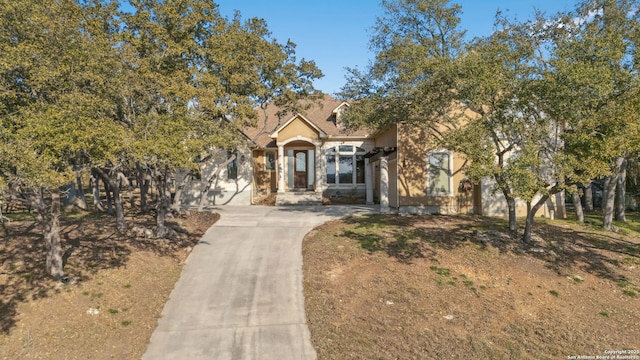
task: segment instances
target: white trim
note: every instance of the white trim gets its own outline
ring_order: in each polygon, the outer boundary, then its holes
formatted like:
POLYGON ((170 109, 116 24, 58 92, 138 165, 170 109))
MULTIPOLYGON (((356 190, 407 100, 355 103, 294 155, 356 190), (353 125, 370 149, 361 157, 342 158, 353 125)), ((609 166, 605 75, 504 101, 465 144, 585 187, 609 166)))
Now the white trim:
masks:
POLYGON ((342 140, 347 141, 359 141, 357 140, 363 141, 370 140, 374 137, 373 136, 366 134, 368 135, 327 135, 325 138, 329 141, 338 141, 342 140))
POLYGON ((277 142, 277 146, 284 146, 292 142, 297 141, 305 141, 310 143, 311 145, 315 146, 319 146, 323 143, 322 142, 298 135, 296 136, 288 139, 282 142, 277 142))
POLYGON ((342 102, 342 103, 337 106, 337 107, 332 110, 332 114, 334 115, 338 115, 337 114, 342 108, 346 106, 347 108, 351 106, 348 102, 342 102))
POLYGON ((363 141, 361 144, 353 143, 340 143, 330 144, 333 146, 326 146, 323 150, 323 155, 326 164, 327 152, 328 150, 335 149, 333 156, 336 156, 335 163, 335 182, 331 183, 326 181, 327 176, 326 167, 323 175, 324 179, 324 183, 328 186, 347 185, 351 186, 356 185, 366 185, 366 170, 364 167, 365 174, 363 174, 365 178, 363 182, 357 182, 357 156, 366 154, 367 150, 363 141), (339 178, 340 172, 340 162, 339 160, 340 156, 351 156, 352 160, 352 177, 350 182, 341 183, 339 178), (338 149, 342 146, 352 146, 352 151, 341 151, 338 149), (359 153, 357 149, 363 149, 359 153))

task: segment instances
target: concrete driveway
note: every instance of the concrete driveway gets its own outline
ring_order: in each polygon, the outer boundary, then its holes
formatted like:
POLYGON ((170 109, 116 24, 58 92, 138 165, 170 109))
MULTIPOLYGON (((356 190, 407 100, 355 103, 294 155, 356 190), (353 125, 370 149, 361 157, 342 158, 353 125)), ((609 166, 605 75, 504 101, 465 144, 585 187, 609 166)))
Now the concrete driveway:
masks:
POLYGON ((153 334, 143 359, 296 359, 316 359, 316 354, 310 342, 310 336, 305 317, 302 283, 302 266, 301 241, 307 232, 326 221, 348 215, 378 212, 376 207, 364 206, 268 207, 256 206, 228 206, 213 209, 221 213, 221 219, 209 229, 191 253, 153 334))

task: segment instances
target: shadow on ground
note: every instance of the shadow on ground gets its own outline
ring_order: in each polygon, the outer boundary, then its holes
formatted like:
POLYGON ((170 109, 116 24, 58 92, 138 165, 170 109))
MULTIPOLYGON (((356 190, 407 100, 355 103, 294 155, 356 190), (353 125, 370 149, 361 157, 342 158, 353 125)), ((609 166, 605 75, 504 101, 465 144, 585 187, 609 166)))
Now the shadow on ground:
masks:
MULTIPOLYGON (((87 280, 101 270, 125 267, 133 251, 148 251, 161 256, 177 257, 181 250, 195 245, 210 225, 218 219, 218 213, 184 213, 168 223, 182 235, 174 240, 158 240, 142 236, 134 231, 116 232, 114 218, 104 213, 69 214, 61 219, 61 238, 66 260, 65 273, 72 282, 87 280)), ((17 304, 53 295, 60 292, 65 286, 62 282, 54 280, 45 273, 45 250, 39 225, 33 219, 0 224, 0 299, 0 333, 7 334, 16 324, 17 304)), ((148 229, 148 235, 152 232, 155 221, 153 214, 130 213, 127 217, 128 229, 148 229)))
POLYGON ((474 243, 482 249, 496 248, 502 253, 509 253, 536 258, 544 262, 545 266, 563 275, 570 269, 577 268, 605 279, 620 281, 622 277, 617 270, 622 266, 620 259, 635 264, 640 264, 640 243, 628 236, 605 232, 587 225, 577 230, 567 226, 563 226, 564 222, 535 224, 534 241, 531 245, 524 244, 519 237, 514 237, 509 233, 507 221, 499 219, 468 215, 452 216, 433 215, 417 216, 368 215, 353 217, 349 217, 342 220, 350 226, 340 235, 357 241, 359 247, 370 252, 383 252, 403 263, 411 264, 415 259, 424 258, 435 261, 438 251, 444 251, 474 243))

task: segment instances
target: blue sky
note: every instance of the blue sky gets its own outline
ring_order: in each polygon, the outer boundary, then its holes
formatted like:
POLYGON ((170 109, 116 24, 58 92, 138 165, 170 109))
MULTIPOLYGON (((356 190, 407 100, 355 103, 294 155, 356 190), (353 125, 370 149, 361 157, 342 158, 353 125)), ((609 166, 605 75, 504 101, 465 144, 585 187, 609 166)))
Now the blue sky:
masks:
MULTIPOLYGON (((379 0, 217 0, 222 15, 232 16, 235 10, 240 11, 243 18, 256 17, 265 19, 275 38, 282 43, 289 39, 297 44, 296 53, 299 59, 314 60, 325 76, 314 83, 316 88, 330 94, 337 92, 344 83, 345 67, 365 68, 373 56, 368 49, 368 42, 376 17, 382 13, 379 0)), ((536 9, 552 14, 558 11, 570 10, 574 7, 575 1, 569 0, 460 0, 454 1, 462 6, 462 28, 467 30, 467 36, 472 37, 490 35, 496 10, 500 9, 520 20, 530 19, 536 9)))

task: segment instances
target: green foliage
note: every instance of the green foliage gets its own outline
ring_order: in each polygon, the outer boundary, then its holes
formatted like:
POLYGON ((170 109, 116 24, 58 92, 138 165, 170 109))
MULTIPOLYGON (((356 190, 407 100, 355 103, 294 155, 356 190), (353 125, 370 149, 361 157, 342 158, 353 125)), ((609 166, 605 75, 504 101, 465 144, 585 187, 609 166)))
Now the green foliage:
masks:
POLYGON ((0 87, 6 90, 0 93, 0 114, 3 118, 0 133, 2 140, 2 155, 0 161, 0 174, 11 182, 34 188, 55 188, 69 181, 73 175, 72 165, 85 161, 102 161, 110 157, 115 141, 119 137, 120 129, 110 119, 114 106, 104 100, 114 94, 108 80, 117 60, 115 52, 108 42, 101 41, 103 34, 93 32, 97 19, 90 16, 96 13, 91 5, 82 6, 76 2, 66 1, 45 4, 35 1, 8 2, 2 1, 0 5, 3 31, 0 35, 0 49, 4 55, 0 63, 0 87))
POLYGON ((461 10, 459 5, 451 5, 445 0, 383 0, 384 15, 377 20, 369 47, 376 53, 375 61, 367 70, 350 69, 347 83, 340 94, 342 98, 359 100, 345 114, 343 120, 347 127, 364 127, 375 130, 382 128, 392 123, 407 123, 436 129, 435 123, 453 125, 442 116, 451 103, 454 80, 451 71, 454 57, 460 52, 464 33, 458 29, 461 10))
POLYGON ((595 0, 582 2, 574 11, 563 15, 556 20, 569 25, 550 28, 553 49, 549 61, 550 70, 545 78, 549 85, 542 94, 549 105, 544 109, 553 117, 565 121, 568 131, 562 135, 567 145, 583 162, 589 162, 588 166, 599 170, 600 174, 608 174, 614 157, 624 153, 634 153, 638 147, 640 119, 638 115, 638 100, 640 80, 638 76, 638 45, 639 41, 638 2, 633 0, 595 0))
POLYGON ((255 108, 270 100, 292 108, 299 98, 315 95, 311 80, 323 76, 312 61, 296 61, 294 43, 281 44, 272 38, 263 19, 242 20, 239 14, 232 19, 221 17, 216 4, 209 0, 165 1, 130 1, 134 13, 120 13, 117 2, 89 1, 62 1, 49 4, 31 0, 17 2, 0 0, 1 25, 0 46, 3 56, 0 60, 0 141, 0 186, 8 181, 34 187, 55 188, 69 181, 79 167, 113 166, 129 160, 142 161, 155 168, 195 166, 192 159, 214 147, 234 148, 238 139, 238 129, 256 115, 255 108))
POLYGON ((341 95, 359 100, 344 117, 349 126, 379 129, 393 123, 406 123, 430 130, 441 146, 462 153, 469 161, 465 174, 476 182, 488 176, 495 180, 495 189, 507 198, 510 208, 510 229, 517 230, 514 199, 519 198, 531 203, 525 235, 527 241, 535 213, 548 197, 563 190, 576 191, 576 184, 610 174, 613 159, 622 154, 635 154, 640 144, 640 81, 638 77, 639 5, 636 0, 585 0, 573 11, 549 17, 539 14, 531 21, 517 22, 497 13, 494 32, 489 36, 462 43, 462 31, 458 30, 460 7, 437 0, 381 1, 386 12, 377 22, 370 46, 376 53, 375 63, 365 72, 353 70, 341 95))
POLYGON ((450 269, 446 268, 442 268, 435 266, 431 266, 430 269, 440 276, 446 277, 450 276, 451 272, 450 269))
MULTIPOLYGON (((220 148, 235 148, 240 141, 239 131, 256 113, 256 108, 271 100, 287 110, 296 109, 297 99, 317 96, 311 82, 322 75, 312 61, 296 60, 294 43, 281 44, 272 38, 263 19, 242 20, 239 14, 232 19, 223 18, 212 0, 131 0, 132 13, 121 13, 118 2, 102 0, 18 1, 0 0, 0 127, 0 192, 7 186, 20 191, 37 206, 39 215, 51 225, 58 215, 48 216, 45 194, 57 192, 60 187, 74 180, 79 172, 94 168, 104 181, 114 183, 118 174, 137 167, 153 171, 158 183, 160 209, 166 212, 169 200, 168 181, 174 170, 199 166, 194 160, 220 148)), ((116 200, 117 224, 120 229, 125 227, 122 209, 116 200)), ((164 212, 158 211, 158 233, 163 227, 164 212)), ((49 226, 52 230, 49 238, 58 239, 58 228, 49 226)))

